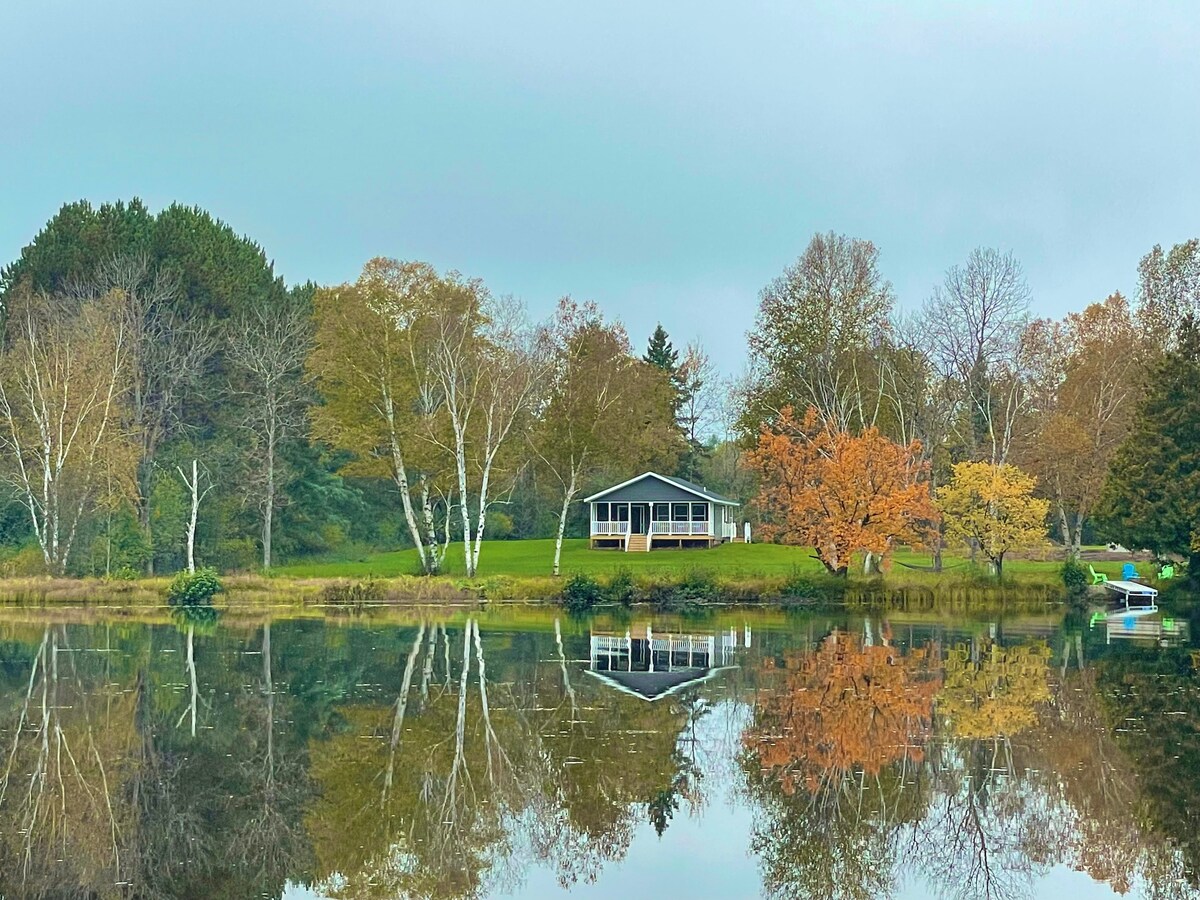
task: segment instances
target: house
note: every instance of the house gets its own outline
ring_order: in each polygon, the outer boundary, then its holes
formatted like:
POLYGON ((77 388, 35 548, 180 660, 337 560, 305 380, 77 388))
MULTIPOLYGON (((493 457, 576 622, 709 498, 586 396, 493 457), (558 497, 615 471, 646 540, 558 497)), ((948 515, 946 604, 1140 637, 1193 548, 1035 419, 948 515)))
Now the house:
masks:
POLYGON ((736 513, 738 503, 686 480, 648 472, 583 499, 590 509, 590 547, 595 549, 604 547, 629 551, 648 551, 656 547, 709 547, 724 542, 738 540, 736 513))
POLYGON ((649 624, 643 629, 637 626, 622 633, 592 632, 590 639, 590 664, 587 673, 623 693, 651 702, 676 693, 691 685, 699 684, 736 665, 733 652, 740 646, 747 649, 751 644, 751 628, 746 624, 741 635, 732 627, 726 632, 698 634, 676 633, 655 633, 649 624))

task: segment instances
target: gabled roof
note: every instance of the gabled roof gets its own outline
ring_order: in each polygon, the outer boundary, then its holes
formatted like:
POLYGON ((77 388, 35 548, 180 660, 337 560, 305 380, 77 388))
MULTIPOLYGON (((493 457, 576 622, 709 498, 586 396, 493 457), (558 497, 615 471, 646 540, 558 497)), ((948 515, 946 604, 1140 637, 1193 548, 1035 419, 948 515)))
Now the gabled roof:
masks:
POLYGON ((705 682, 733 666, 712 668, 698 668, 659 672, 584 669, 585 673, 593 676, 626 694, 651 702, 675 694, 688 686, 705 682))
POLYGON ((732 506, 739 506, 738 502, 725 497, 687 480, 675 477, 664 476, 654 472, 647 472, 608 488, 584 499, 583 503, 590 503, 600 499, 609 494, 646 478, 654 478, 692 494, 701 499, 721 505, 732 506))

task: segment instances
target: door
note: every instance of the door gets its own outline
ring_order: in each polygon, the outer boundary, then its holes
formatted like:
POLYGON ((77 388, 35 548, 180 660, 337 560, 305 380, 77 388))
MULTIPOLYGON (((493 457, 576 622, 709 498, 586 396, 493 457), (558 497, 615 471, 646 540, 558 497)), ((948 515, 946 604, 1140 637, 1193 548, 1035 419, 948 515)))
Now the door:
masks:
POLYGON ((635 504, 631 506, 631 533, 636 534, 648 534, 650 514, 648 506, 644 504, 635 504))

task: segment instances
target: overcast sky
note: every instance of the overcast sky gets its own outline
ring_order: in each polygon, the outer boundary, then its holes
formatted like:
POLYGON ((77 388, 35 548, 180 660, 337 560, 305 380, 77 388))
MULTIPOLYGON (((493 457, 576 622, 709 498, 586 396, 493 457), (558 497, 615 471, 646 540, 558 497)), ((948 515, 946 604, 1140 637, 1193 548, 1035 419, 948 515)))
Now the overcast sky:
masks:
POLYGON ((374 255, 421 259, 483 278, 495 292, 516 294, 541 315, 563 294, 593 300, 626 323, 639 347, 659 319, 680 345, 698 337, 726 372, 740 369, 759 289, 796 257, 816 230, 831 230, 874 241, 903 306, 919 305, 944 270, 981 244, 1014 251, 1025 266, 1037 313, 1059 315, 1118 290, 1134 292, 1137 260, 1156 242, 1168 245, 1200 234, 1200 4, 1080 3, 785 3, 535 2, 501 3, 212 0, 194 3, 16 1, 0 3, 0 259, 10 261, 64 201, 142 197, 155 209, 174 201, 200 205, 263 245, 286 280, 347 281, 374 255))

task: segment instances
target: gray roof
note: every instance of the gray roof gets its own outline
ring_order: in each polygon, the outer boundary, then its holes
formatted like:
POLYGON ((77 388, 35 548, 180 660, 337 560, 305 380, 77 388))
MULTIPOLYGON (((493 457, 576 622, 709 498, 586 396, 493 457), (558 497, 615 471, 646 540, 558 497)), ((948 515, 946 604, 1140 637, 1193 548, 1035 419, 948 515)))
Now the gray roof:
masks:
POLYGON ((585 498, 582 502, 589 503, 614 495, 610 499, 629 500, 635 502, 665 501, 694 498, 708 501, 719 505, 738 506, 738 502, 725 497, 687 480, 651 472, 647 472, 585 498), (649 479, 649 483, 636 490, 630 490, 636 485, 649 479), (657 489, 646 489, 657 484, 657 489), (665 486, 668 491, 661 490, 665 486))

